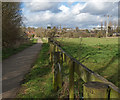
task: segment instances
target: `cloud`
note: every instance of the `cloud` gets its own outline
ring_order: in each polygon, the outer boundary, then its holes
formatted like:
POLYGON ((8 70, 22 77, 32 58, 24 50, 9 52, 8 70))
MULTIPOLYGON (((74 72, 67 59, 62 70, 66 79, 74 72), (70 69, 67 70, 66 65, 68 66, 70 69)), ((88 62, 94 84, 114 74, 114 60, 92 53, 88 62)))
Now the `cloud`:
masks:
POLYGON ((28 9, 32 12, 37 12, 42 11, 51 10, 51 11, 56 13, 61 11, 58 9, 59 3, 60 2, 28 2, 30 3, 25 3, 25 7, 28 9))
POLYGON ((77 4, 73 6, 72 5, 71 12, 74 14, 79 14, 81 10, 85 7, 86 3, 85 4, 81 4, 79 3, 77 4))
POLYGON ((106 14, 114 8, 112 7, 114 7, 112 2, 87 2, 87 3, 84 8, 79 12, 84 13, 89 13, 95 15, 101 15, 99 14, 103 15, 106 14))
POLYGON ((67 13, 68 13, 70 9, 64 5, 61 5, 59 8, 62 12, 67 13))
POLYGON ((88 27, 90 23, 91 24, 98 24, 99 22, 99 20, 100 18, 96 16, 92 15, 88 13, 81 13, 77 15, 70 13, 68 9, 68 13, 66 9, 66 12, 62 11, 62 12, 56 14, 49 11, 38 13, 35 17, 34 14, 32 14, 29 16, 27 16, 27 18, 29 21, 29 23, 26 23, 30 26, 37 26, 39 27, 44 26, 44 27, 48 25, 49 24, 55 25, 58 26, 61 24, 63 26, 71 27, 75 27, 77 26, 82 28, 83 27, 88 27))
POLYGON ((100 25, 101 21, 105 21, 107 19, 102 15, 107 14, 114 14, 115 16, 114 15, 112 19, 117 20, 117 16, 115 15, 116 14, 117 6, 116 6, 117 4, 101 2, 100 3, 96 2, 87 2, 83 3, 79 2, 75 3, 70 6, 66 5, 68 4, 62 3, 45 2, 39 3, 33 2, 30 4, 31 3, 26 3, 25 6, 24 10, 23 8, 23 13, 27 20, 28 21, 24 21, 26 25, 27 26, 44 27, 45 27, 49 24, 55 25, 58 26, 61 24, 62 26, 73 27, 73 28, 77 26, 83 28, 88 28, 94 26, 100 25), (48 5, 50 6, 47 6, 48 5))

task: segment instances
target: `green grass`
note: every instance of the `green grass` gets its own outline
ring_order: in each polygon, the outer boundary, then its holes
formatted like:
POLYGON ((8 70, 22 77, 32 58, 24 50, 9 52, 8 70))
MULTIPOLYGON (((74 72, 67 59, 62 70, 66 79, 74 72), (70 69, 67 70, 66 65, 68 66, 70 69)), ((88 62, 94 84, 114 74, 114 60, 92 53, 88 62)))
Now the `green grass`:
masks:
MULTIPOLYGON (((116 85, 118 85, 118 78, 116 78, 118 74, 118 62, 117 58, 118 54, 118 40, 115 38, 111 39, 101 38, 84 38, 81 40, 76 38, 72 39, 68 39, 64 38, 65 39, 57 39, 59 40, 61 44, 63 49, 70 55, 74 57, 89 68, 97 73, 98 73, 112 82, 116 85)), ((52 79, 53 81, 53 75, 51 66, 49 63, 49 43, 48 45, 47 41, 43 40, 44 44, 43 42, 42 48, 34 65, 30 72, 26 75, 24 83, 23 82, 22 87, 18 95, 19 98, 42 98, 40 99, 47 98, 68 98, 69 94, 69 70, 66 64, 67 63, 63 63, 64 66, 62 70, 63 82, 64 82, 62 87, 58 92, 54 92, 53 88, 53 84, 52 79)), ((82 84, 84 83, 75 73, 75 77, 74 81, 75 85, 74 84, 75 94, 75 98, 81 98, 82 96, 82 84)))
POLYGON ((47 38, 41 38, 41 40, 45 43, 49 42, 48 41, 47 38))
POLYGON ((23 50, 28 47, 32 46, 33 44, 37 43, 37 39, 32 39, 32 41, 31 39, 29 43, 22 44, 17 48, 3 48, 2 51, 2 58, 3 60, 13 55, 14 54, 15 54, 23 50))
POLYGON ((38 39, 33 38, 32 40, 31 38, 32 44, 36 44, 38 40, 38 39))
POLYGON ((57 40, 60 41, 61 44, 63 49, 70 55, 74 57, 83 64, 90 69, 99 74, 113 83, 117 86, 120 86, 119 78, 118 73, 120 70, 120 68, 118 68, 118 54, 119 56, 118 49, 118 38, 81 38, 83 39, 79 38, 61 38, 57 40))
POLYGON ((22 84, 22 88, 19 94, 18 95, 19 98, 56 98, 56 94, 53 90, 52 77, 53 79, 52 69, 49 63, 49 44, 47 43, 43 43, 42 48, 36 61, 33 67, 30 72, 30 73, 27 74, 25 78, 24 84, 22 84))

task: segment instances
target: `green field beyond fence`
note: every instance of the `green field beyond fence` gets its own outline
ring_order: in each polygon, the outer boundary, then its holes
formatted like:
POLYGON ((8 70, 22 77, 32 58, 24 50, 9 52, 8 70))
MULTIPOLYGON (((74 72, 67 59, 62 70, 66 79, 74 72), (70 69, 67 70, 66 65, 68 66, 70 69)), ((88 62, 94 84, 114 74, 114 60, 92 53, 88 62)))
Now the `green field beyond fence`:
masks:
POLYGON ((60 39, 56 39, 60 42, 62 48, 70 55, 75 58, 90 69, 95 72, 99 74, 105 78, 113 83, 120 88, 120 84, 119 80, 120 77, 118 73, 119 71, 120 73, 120 69, 118 65, 118 54, 119 56, 118 49, 118 38, 58 38, 60 39))
POLYGON ((76 91, 74 83, 76 82, 80 83, 80 84, 76 86, 82 85, 83 86, 82 88, 78 87, 78 91, 82 90, 82 95, 84 95, 80 97, 87 98, 109 98, 107 99, 114 98, 120 98, 120 89, 118 88, 119 84, 118 79, 119 81, 119 77, 118 72, 119 71, 118 64, 119 55, 118 50, 118 44, 116 40, 117 39, 104 38, 100 39, 94 38, 84 38, 74 39, 66 38, 68 39, 59 38, 57 42, 56 39, 49 39, 50 47, 50 60, 53 65, 52 69, 54 69, 53 81, 54 89, 57 90, 61 89, 62 87, 62 83, 63 79, 65 81, 63 77, 64 73, 63 73, 65 69, 69 69, 68 73, 67 73, 69 81, 68 82, 68 94, 69 98, 74 98, 76 93, 74 92, 76 91), (76 76, 75 74, 79 75, 78 76, 78 80, 76 80, 76 76), (68 64, 65 67, 64 63, 68 64), (83 80, 80 82, 81 78, 83 80))

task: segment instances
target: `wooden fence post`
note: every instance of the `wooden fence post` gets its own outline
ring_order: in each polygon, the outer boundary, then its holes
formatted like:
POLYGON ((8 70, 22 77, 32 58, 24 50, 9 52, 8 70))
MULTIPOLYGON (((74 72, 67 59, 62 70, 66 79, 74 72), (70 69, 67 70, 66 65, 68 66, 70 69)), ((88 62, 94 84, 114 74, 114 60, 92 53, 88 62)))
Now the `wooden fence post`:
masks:
POLYGON ((51 38, 48 38, 48 42, 50 45, 50 50, 49 48, 50 55, 49 59, 51 64, 53 63, 53 56, 55 49, 54 51, 55 48, 53 44, 52 45, 52 41, 51 38))
MULTIPOLYGON (((57 91, 57 68, 56 64, 57 64, 56 52, 54 51, 53 53, 53 63, 52 67, 53 73, 53 82, 54 90, 57 91)), ((54 45, 54 49, 55 50, 55 46, 54 45)))
POLYGON ((70 99, 74 99, 74 63, 70 58, 69 65, 69 97, 70 99))
POLYGON ((57 57, 58 61, 57 65, 58 67, 58 75, 57 73, 58 79, 57 77, 58 81, 58 89, 62 88, 62 72, 61 74, 62 66, 62 60, 60 52, 56 52, 58 53, 57 57))
POLYGON ((65 53, 62 53, 63 58, 63 62, 66 61, 66 57, 65 53))
POLYGON ((63 65, 63 53, 60 52, 60 58, 59 56, 60 60, 59 58, 60 61, 59 61, 62 69, 63 65))
POLYGON ((111 98, 109 97, 110 95, 110 89, 108 85, 104 83, 100 82, 88 82, 84 84, 83 87, 83 95, 84 99, 89 99, 87 98, 91 99, 95 98, 98 99, 96 98, 100 99, 104 99, 102 98, 107 99, 111 98))
POLYGON ((59 59, 60 55, 60 52, 54 52, 54 77, 53 75, 54 80, 53 78, 54 90, 56 91, 60 88, 62 87, 62 78, 61 71, 60 58, 59 59))
POLYGON ((110 96, 111 100, 113 98, 117 100, 120 100, 120 92, 115 91, 112 89, 111 88, 110 96))
POLYGON ((50 44, 50 56, 49 60, 50 58, 50 63, 52 63, 53 57, 53 46, 54 45, 50 44))
POLYGON ((59 47, 55 46, 55 52, 58 52, 58 48, 59 47))

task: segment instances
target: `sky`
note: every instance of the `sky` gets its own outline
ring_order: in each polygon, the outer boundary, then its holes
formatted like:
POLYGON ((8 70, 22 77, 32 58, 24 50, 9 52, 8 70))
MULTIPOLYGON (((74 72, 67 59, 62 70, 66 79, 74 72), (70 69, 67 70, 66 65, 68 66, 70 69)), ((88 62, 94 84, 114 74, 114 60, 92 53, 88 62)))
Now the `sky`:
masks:
MULTIPOLYGON (((116 22, 118 22, 118 3, 116 2, 110 1, 112 2, 100 2, 92 0, 84 1, 78 1, 74 0, 71 2, 69 2, 69 0, 65 2, 50 2, 49 0, 45 0, 41 2, 38 2, 38 0, 31 0, 31 2, 23 2, 22 5, 23 21, 25 26, 30 27, 45 27, 45 28, 49 25, 59 27, 60 25, 63 27, 69 28, 73 28, 78 27, 82 29, 88 28, 89 29, 96 27, 98 27, 102 24, 100 23, 103 22, 107 21, 107 17, 103 16, 106 15, 110 15, 109 21, 116 22)), ((103 24, 104 26, 104 23, 103 24)))

